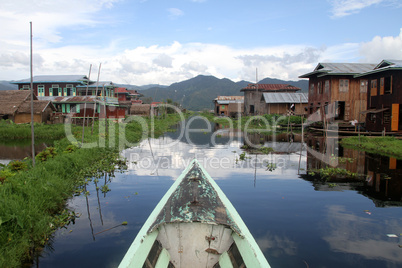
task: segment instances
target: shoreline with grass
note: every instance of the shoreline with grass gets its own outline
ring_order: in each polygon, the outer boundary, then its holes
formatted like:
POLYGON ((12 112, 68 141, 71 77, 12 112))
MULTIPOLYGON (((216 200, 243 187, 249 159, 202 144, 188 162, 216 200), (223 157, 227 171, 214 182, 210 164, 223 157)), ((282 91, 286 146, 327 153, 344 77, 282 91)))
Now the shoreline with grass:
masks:
MULTIPOLYGON (((128 146, 134 146, 151 134, 155 137, 164 133, 170 126, 175 124, 183 118, 177 114, 170 114, 158 119, 144 118, 136 118, 125 123, 109 123, 107 128, 100 122, 96 122, 93 135, 90 126, 85 128, 85 137, 84 144, 72 143, 71 139, 81 141, 82 127, 70 125, 72 134, 68 137, 65 133, 65 125, 37 125, 37 129, 43 128, 35 133, 35 137, 52 136, 60 137, 61 129, 63 129, 64 137, 54 142, 54 147, 50 147, 36 155, 36 166, 32 167, 32 159, 27 158, 20 161, 12 161, 0 170, 0 252, 0 267, 19 267, 26 262, 31 262, 35 252, 40 251, 57 229, 74 221, 75 214, 66 208, 67 201, 75 194, 84 192, 79 189, 85 186, 91 178, 104 174, 113 174, 116 168, 120 170, 125 168, 125 160, 121 159, 120 151, 128 146)), ((30 125, 14 125, 0 126, 0 137, 14 137, 18 139, 30 138, 30 125), (28 129, 29 137, 22 138, 23 134, 28 132, 24 129, 28 129), (13 136, 12 132, 21 134, 13 136)))
POLYGON ((343 138, 340 143, 345 147, 353 149, 367 151, 365 152, 383 155, 396 158, 398 159, 402 159, 402 140, 394 137, 372 137, 363 136, 359 137, 351 137, 343 138))
MULTIPOLYGON (((215 123, 220 124, 226 128, 228 127, 238 129, 245 130, 248 132, 257 132, 262 133, 281 132, 286 131, 289 123, 289 128, 296 128, 301 129, 302 119, 301 117, 292 115, 291 116, 287 116, 276 114, 266 114, 258 116, 243 116, 236 118, 215 116, 213 113, 207 112, 200 112, 200 116, 204 117, 211 122, 215 123)), ((305 121, 307 119, 303 119, 305 121)))

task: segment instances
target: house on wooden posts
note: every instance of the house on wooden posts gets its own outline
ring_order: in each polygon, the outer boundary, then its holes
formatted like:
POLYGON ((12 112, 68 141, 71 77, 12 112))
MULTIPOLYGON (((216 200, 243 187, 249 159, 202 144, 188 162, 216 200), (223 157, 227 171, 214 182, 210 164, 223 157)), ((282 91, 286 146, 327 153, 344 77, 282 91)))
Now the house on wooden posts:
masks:
POLYGON ((260 115, 265 113, 266 107, 266 103, 263 97, 263 93, 270 93, 287 92, 291 93, 292 92, 296 92, 300 90, 300 88, 287 84, 250 84, 245 88, 241 89, 241 92, 244 92, 244 115, 260 115))
POLYGON ((308 93, 294 92, 272 92, 268 93, 263 93, 262 98, 264 105, 261 106, 261 110, 263 114, 270 114, 293 115, 307 115, 308 93))
POLYGON ((129 115, 131 110, 131 106, 134 104, 142 104, 142 101, 138 99, 141 95, 135 90, 129 90, 126 88, 120 87, 115 89, 115 93, 117 98, 118 98, 119 106, 124 107, 125 107, 126 111, 126 115, 129 115))
POLYGON ((384 129, 387 131, 402 131, 402 60, 384 60, 371 70, 370 70, 354 76, 368 85, 367 98, 367 110, 361 112, 366 115, 366 129, 370 131, 383 131, 384 129))
POLYGON ((366 79, 355 78, 355 75, 367 72, 374 68, 376 64, 346 63, 319 63, 312 72, 299 76, 299 78, 309 78, 308 110, 309 116, 315 113, 319 114, 320 120, 331 120, 329 121, 340 120, 349 121, 356 120, 360 122, 365 122, 365 117, 360 112, 366 110, 367 102, 367 91, 368 85, 366 79))
POLYGON ((116 95, 119 101, 130 101, 138 100, 138 98, 142 95, 139 93, 135 90, 127 90, 129 89, 122 87, 120 87, 115 89, 116 95))
MULTIPOLYGON (((46 75, 42 76, 33 76, 33 91, 39 100, 51 101, 56 109, 55 118, 60 122, 64 122, 65 118, 69 117, 75 121, 83 118, 83 116, 90 118, 105 118, 105 117, 115 120, 119 120, 124 119, 127 107, 119 105, 118 99, 115 95, 115 88, 118 88, 111 82, 103 82, 97 83, 90 80, 84 75, 46 75)), ((18 89, 22 91, 30 91, 30 79, 12 82, 18 85, 18 89)))
POLYGON ((225 116, 236 117, 244 113, 244 97, 242 96, 218 96, 218 97, 214 99, 214 112, 216 116, 225 116))
MULTIPOLYGON (((9 119, 16 123, 31 123, 31 96, 30 91, 4 90, 0 90, 0 119, 9 119)), ((52 123, 53 119, 53 113, 57 110, 50 101, 38 100, 36 96, 34 96, 33 104, 33 108, 34 122, 41 123, 52 123)))

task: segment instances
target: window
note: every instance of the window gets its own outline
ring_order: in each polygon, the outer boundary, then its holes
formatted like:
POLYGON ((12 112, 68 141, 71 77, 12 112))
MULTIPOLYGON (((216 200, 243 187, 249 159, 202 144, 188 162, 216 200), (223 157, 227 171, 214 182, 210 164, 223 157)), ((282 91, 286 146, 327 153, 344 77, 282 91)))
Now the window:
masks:
POLYGON ((392 94, 392 76, 388 76, 390 77, 385 77, 384 82, 384 93, 387 94, 392 94))
POLYGON ((340 79, 339 82, 339 92, 348 92, 349 86, 349 80, 347 79, 340 79))
POLYGON ((318 94, 322 94, 323 92, 323 86, 322 82, 318 82, 318 87, 317 85, 318 89, 318 94))
POLYGON ((39 85, 37 86, 38 90, 38 96, 45 96, 45 89, 44 85, 39 85))
POLYGON ((367 93, 368 84, 368 80, 360 80, 360 93, 367 93))
POLYGON ((254 114, 254 105, 250 105, 249 109, 249 113, 252 114, 254 114))
POLYGON ((65 89, 64 90, 64 96, 71 96, 73 93, 73 85, 71 84, 67 84, 65 89))
POLYGON ((324 93, 329 93, 329 89, 330 83, 329 82, 331 81, 327 80, 325 82, 324 93))
POLYGON ((310 94, 314 94, 314 85, 312 82, 310 85, 310 94))
POLYGON ((370 95, 373 96, 377 96, 377 79, 373 80, 371 80, 371 90, 370 95))
POLYGON ((22 88, 22 90, 30 90, 30 85, 23 85, 22 88))
POLYGON ((225 110, 225 106, 223 104, 221 107, 221 110, 225 110))
POLYGON ((52 96, 62 96, 62 89, 58 87, 60 86, 57 84, 52 84, 52 87, 48 90, 52 91, 52 96))
POLYGON ((383 77, 381 78, 380 79, 380 95, 384 95, 384 77, 383 77))

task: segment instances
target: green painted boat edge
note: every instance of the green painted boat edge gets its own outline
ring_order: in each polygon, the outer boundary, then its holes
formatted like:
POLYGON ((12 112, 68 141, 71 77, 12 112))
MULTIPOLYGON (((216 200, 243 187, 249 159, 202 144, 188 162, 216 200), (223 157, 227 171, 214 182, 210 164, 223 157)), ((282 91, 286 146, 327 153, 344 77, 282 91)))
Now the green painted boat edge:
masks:
POLYGON ((186 168, 176 180, 173 184, 165 194, 151 213, 135 238, 133 242, 118 267, 120 268, 129 267, 135 267, 132 260, 135 259, 137 263, 141 263, 141 265, 137 267, 142 267, 143 262, 144 263, 150 249, 158 234, 158 229, 149 234, 147 233, 150 227, 154 222, 167 201, 171 195, 191 168, 194 163, 195 158, 186 168), (143 243, 150 244, 149 248, 147 248, 148 251, 145 255, 144 249, 140 249, 143 243), (154 235, 156 237, 152 239, 154 235))
POLYGON ((232 236, 238 248, 247 267, 259 267, 270 268, 270 266, 264 255, 258 245, 240 216, 230 201, 209 174, 199 162, 195 158, 191 162, 176 180, 159 202, 146 221, 120 263, 119 268, 132 267, 141 267, 145 261, 152 246, 158 234, 158 229, 150 233, 147 233, 150 227, 154 222, 167 201, 194 164, 197 164, 224 204, 228 213, 240 229, 242 232, 242 237, 235 232, 233 232, 232 236), (137 260, 134 264, 132 260, 137 260))

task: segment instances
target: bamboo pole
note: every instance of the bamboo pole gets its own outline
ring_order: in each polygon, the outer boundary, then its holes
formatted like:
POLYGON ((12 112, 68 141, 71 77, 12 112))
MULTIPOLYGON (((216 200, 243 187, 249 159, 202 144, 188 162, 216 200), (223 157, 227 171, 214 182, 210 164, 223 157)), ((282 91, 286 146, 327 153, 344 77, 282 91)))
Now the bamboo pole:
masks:
POLYGON ((35 165, 35 147, 34 128, 34 113, 33 98, 34 94, 33 87, 33 55, 32 57, 33 52, 32 45, 33 47, 32 36, 33 38, 32 31, 32 22, 30 22, 30 74, 31 100, 31 136, 32 156, 32 163, 34 167, 35 165))
MULTIPOLYGON (((92 120, 91 135, 93 134, 93 131, 95 118, 97 102, 98 88, 100 73, 101 67, 101 63, 100 63, 98 71, 98 75, 96 85, 96 90, 94 104, 94 108, 92 120)), ((100 108, 99 110, 99 114, 100 114, 100 108)), ((97 116, 99 117, 99 115, 97 116)))
MULTIPOLYGON (((83 145, 84 141, 84 136, 85 124, 86 110, 86 106, 87 102, 85 100, 84 102, 84 114, 83 118, 82 133, 82 141, 81 146, 83 145)), ((91 72, 92 64, 90 64, 88 79, 87 84, 86 91, 86 95, 85 95, 87 98, 88 94, 88 89, 90 80, 90 76, 91 72)))

